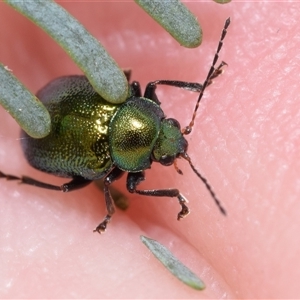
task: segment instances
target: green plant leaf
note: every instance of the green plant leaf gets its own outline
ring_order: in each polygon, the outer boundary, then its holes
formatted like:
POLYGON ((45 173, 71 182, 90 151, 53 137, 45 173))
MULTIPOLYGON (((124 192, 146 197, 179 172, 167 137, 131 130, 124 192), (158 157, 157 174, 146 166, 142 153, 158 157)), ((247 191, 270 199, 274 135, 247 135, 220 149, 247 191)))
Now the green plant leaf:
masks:
POLYGON ((169 34, 183 46, 189 48, 193 48, 197 47, 201 44, 202 40, 202 31, 197 19, 188 9, 184 4, 177 0, 168 1, 138 0, 134 1, 144 10, 167 31, 169 32, 169 34))
POLYGON ((97 39, 92 36, 79 22, 60 6, 51 0, 36 0, 32 1, 8 0, 3 0, 7 3, 23 14, 48 33, 66 52, 80 68, 84 73, 94 88, 103 98, 112 103, 120 103, 124 102, 128 96, 128 83, 124 74, 113 59, 100 44, 97 39))
POLYGON ((51 122, 49 114, 47 110, 41 102, 23 86, 11 72, 4 66, 0 63, 0 103, 8 112, 29 135, 35 138, 41 138, 46 136, 49 134, 51 126, 51 122))
POLYGON ((197 290, 202 290, 206 287, 202 280, 198 277, 188 268, 182 263, 164 246, 158 242, 152 239, 148 238, 144 236, 140 236, 141 240, 157 259, 176 277, 181 281, 187 285, 197 290))

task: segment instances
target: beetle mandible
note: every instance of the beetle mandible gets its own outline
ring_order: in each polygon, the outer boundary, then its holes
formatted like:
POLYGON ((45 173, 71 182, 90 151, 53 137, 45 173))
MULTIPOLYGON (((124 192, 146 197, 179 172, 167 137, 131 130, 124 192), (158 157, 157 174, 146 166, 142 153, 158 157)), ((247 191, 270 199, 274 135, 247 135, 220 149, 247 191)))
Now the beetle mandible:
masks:
MULTIPOLYGON (((138 184, 145 179, 144 170, 148 169, 154 161, 166 166, 174 164, 177 172, 181 173, 176 164, 176 158, 182 158, 187 160, 192 169, 205 185, 221 212, 225 215, 226 213, 206 179, 197 171, 187 153, 188 143, 184 136, 191 133, 200 101, 207 86, 211 84, 213 79, 222 73, 222 67, 227 64, 223 61, 216 69, 215 67, 231 19, 227 18, 211 67, 203 84, 168 80, 159 80, 148 83, 143 96, 138 82, 130 83, 131 93, 126 102, 119 104, 109 103, 97 94, 85 76, 78 75, 62 77, 53 80, 38 92, 37 96, 47 108, 51 117, 51 133, 43 139, 34 139, 22 131, 22 147, 26 158, 31 166, 39 170, 58 176, 72 178, 72 180, 60 186, 45 183, 26 176, 17 177, 0 172, 0 177, 43 188, 67 192, 82 188, 97 179, 104 178, 104 194, 107 210, 107 215, 94 231, 104 232, 115 211, 112 197, 109 190, 109 186, 127 171, 127 190, 131 193, 137 193, 141 195, 161 197, 177 197, 181 208, 177 218, 179 220, 189 214, 186 198, 176 189, 142 190, 137 189, 138 184), (191 122, 182 130, 178 121, 174 119, 165 117, 155 92, 157 85, 168 85, 193 91, 200 93, 194 111, 191 122)), ((124 72, 129 81, 130 72, 124 72)))

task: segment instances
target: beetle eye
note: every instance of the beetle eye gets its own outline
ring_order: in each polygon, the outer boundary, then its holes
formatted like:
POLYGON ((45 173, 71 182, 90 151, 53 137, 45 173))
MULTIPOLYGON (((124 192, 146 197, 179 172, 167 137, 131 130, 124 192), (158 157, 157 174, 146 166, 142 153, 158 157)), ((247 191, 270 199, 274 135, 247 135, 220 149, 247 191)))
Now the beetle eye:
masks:
POLYGON ((173 156, 164 155, 160 158, 159 162, 163 165, 167 166, 172 165, 175 159, 175 157, 173 156))

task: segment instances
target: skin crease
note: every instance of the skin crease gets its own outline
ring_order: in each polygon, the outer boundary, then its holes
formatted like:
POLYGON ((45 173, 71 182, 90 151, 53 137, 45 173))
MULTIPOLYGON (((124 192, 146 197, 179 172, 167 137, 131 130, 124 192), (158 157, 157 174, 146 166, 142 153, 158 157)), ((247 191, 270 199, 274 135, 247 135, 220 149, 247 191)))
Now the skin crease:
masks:
MULTIPOLYGON (((140 188, 157 188, 176 187, 189 199, 190 215, 179 223, 176 219, 180 207, 175 199, 144 197, 125 192, 125 176, 114 186, 123 191, 130 199, 130 207, 127 212, 117 211, 106 233, 100 236, 92 231, 105 215, 103 195, 95 185, 67 194, 27 186, 0 180, 1 219, 0 224, 1 277, 0 296, 7 298, 35 297, 52 298, 278 298, 295 298, 299 296, 300 262, 298 258, 300 247, 300 184, 299 180, 300 162, 297 148, 300 142, 299 119, 299 39, 298 22, 300 13, 296 3, 258 3, 248 2, 220 5, 213 3, 186 3, 203 26, 204 38, 201 47, 192 50, 181 47, 174 41, 133 3, 109 2, 74 3, 64 2, 63 6, 86 26, 104 45, 122 68, 132 68, 132 80, 139 80, 144 88, 147 82, 158 79, 172 79, 203 82, 212 60, 225 19, 230 16, 232 22, 219 57, 230 65, 204 95, 192 133, 186 138, 189 142, 189 154, 198 170, 208 179, 227 211, 227 218, 221 215, 206 189, 184 160, 177 162, 185 175, 178 175, 173 168, 156 165, 146 172, 147 178, 140 188), (165 270, 139 240, 141 234, 163 243, 206 283, 206 290, 199 292, 185 286, 165 270)), ((0 59, 33 93, 52 79, 61 75, 80 74, 79 70, 57 45, 40 30, 4 3, 0 3, 0 59)), ((17 175, 25 174, 43 181, 59 184, 67 181, 38 172, 29 166, 23 156, 19 141, 19 125, 1 108, 1 128, 0 171, 17 175)), ((188 124, 198 95, 172 88, 159 88, 159 98, 167 116, 177 118, 183 127, 188 124)))

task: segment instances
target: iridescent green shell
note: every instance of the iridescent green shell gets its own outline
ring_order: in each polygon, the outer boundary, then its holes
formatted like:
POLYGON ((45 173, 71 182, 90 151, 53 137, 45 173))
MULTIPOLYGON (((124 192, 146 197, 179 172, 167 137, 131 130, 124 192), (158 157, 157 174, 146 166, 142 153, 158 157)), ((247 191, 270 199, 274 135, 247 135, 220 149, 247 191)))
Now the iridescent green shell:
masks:
POLYGON ((138 172, 150 168, 152 161, 151 154, 160 131, 161 125, 161 121, 164 117, 164 114, 159 105, 151 100, 141 97, 132 97, 128 100, 120 107, 112 119, 109 128, 109 137, 110 151, 113 161, 119 169, 130 172, 138 172))
POLYGON ((113 166, 109 150, 108 127, 112 117, 120 105, 111 104, 99 96, 84 76, 68 76, 59 78, 51 82, 40 91, 37 96, 44 104, 49 111, 51 118, 52 126, 50 134, 46 137, 41 139, 36 139, 29 137, 24 131, 22 134, 22 144, 26 158, 32 166, 38 169, 58 176, 67 177, 81 176, 87 179, 93 180, 103 177, 113 166))

